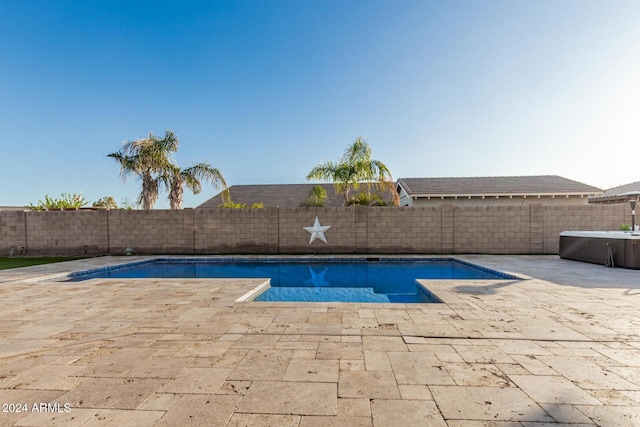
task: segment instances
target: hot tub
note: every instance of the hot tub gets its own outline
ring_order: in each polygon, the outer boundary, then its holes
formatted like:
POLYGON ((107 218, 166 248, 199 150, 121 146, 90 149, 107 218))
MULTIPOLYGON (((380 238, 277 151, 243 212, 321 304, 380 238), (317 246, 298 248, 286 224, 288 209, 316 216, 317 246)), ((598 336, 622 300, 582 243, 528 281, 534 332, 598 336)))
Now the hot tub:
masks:
POLYGON ((559 254, 561 258, 587 262, 604 265, 634 269, 640 269, 640 232, 628 232, 616 231, 608 232, 586 231, 565 231, 560 233, 559 254))

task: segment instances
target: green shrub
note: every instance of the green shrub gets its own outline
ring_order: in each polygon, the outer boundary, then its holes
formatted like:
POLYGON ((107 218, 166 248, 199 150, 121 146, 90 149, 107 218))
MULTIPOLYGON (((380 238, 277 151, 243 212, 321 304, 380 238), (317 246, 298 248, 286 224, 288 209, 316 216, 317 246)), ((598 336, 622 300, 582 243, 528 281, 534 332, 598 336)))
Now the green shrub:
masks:
POLYGON ((45 195, 45 201, 39 200, 36 205, 31 204, 27 207, 32 210, 39 211, 50 209, 75 209, 84 206, 88 203, 82 196, 83 195, 62 193, 61 198, 57 199, 55 198, 51 198, 47 195, 45 195))
POLYGON ((631 226, 629 224, 623 223, 620 227, 620 231, 631 231, 631 226))
POLYGON ((229 201, 221 204, 218 207, 222 208, 235 209, 249 208, 256 209, 260 209, 264 208, 264 204, 260 202, 261 203, 254 203, 250 206, 244 203, 236 203, 230 200, 229 201))
POLYGON ((327 198, 327 194, 325 189, 319 185, 315 185, 311 190, 307 199, 300 204, 300 207, 323 207, 326 202, 327 198))
POLYGON ((362 192, 357 195, 350 198, 347 203, 347 206, 355 205, 358 206, 386 206, 387 204, 378 195, 362 192))
POLYGON ((93 203, 93 207, 100 207, 110 209, 118 209, 118 205, 114 198, 111 196, 106 196, 93 203))

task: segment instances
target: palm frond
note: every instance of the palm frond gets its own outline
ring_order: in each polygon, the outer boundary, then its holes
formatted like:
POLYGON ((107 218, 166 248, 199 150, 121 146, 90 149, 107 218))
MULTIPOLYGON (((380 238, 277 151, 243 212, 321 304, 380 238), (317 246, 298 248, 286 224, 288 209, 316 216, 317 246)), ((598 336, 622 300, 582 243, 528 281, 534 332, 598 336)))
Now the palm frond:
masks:
POLYGON ((316 166, 309 172, 307 176, 307 180, 315 180, 319 181, 324 182, 334 181, 337 175, 339 175, 339 164, 330 161, 326 161, 316 166))
POLYGON ((220 170, 212 167, 208 162, 203 161, 181 171, 181 173, 189 189, 195 193, 193 194, 198 194, 201 190, 201 181, 207 182, 215 188, 218 189, 226 189, 228 186, 220 170))
POLYGON ((182 174, 185 185, 191 190, 193 194, 198 194, 201 192, 202 186, 200 180, 195 177, 196 176, 190 175, 183 175, 182 174))
POLYGON ((392 179, 391 173, 387 166, 383 163, 377 160, 371 160, 372 167, 372 171, 374 172, 375 179, 378 181, 391 181, 392 179))
POLYGON ((363 160, 371 159, 371 150, 367 142, 363 138, 362 136, 358 136, 352 144, 348 146, 342 158, 342 162, 347 163, 353 164, 363 160))
POLYGON ((135 157, 125 155, 121 152, 115 152, 107 155, 107 157, 110 157, 116 160, 120 165, 120 176, 124 184, 126 180, 127 176, 133 173, 138 173, 137 162, 135 157))

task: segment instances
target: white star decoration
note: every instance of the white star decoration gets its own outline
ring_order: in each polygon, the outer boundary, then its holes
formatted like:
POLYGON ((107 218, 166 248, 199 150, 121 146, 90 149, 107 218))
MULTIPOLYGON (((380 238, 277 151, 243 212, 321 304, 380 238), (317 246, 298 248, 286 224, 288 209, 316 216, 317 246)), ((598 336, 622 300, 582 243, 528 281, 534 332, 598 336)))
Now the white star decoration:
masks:
POLYGON ((316 215, 315 221, 313 227, 302 227, 307 231, 311 233, 309 244, 310 244, 317 239, 319 239, 326 243, 328 243, 324 234, 331 226, 321 226, 317 216, 316 215))

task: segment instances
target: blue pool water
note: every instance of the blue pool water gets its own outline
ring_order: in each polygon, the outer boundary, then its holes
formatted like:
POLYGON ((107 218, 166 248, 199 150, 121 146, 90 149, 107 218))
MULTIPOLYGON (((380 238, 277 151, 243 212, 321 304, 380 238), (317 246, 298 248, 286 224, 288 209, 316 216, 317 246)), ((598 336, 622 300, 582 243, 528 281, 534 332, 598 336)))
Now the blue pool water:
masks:
POLYGON ((161 259, 115 268, 104 269, 71 275, 73 281, 95 278, 270 278, 271 287, 257 297, 255 301, 303 301, 326 302, 383 302, 416 303, 441 302, 422 285, 417 284, 416 279, 517 279, 512 276, 453 259, 423 259, 400 260, 391 258, 373 261, 364 259, 300 260, 239 260, 217 259, 208 260, 186 259, 161 259))

